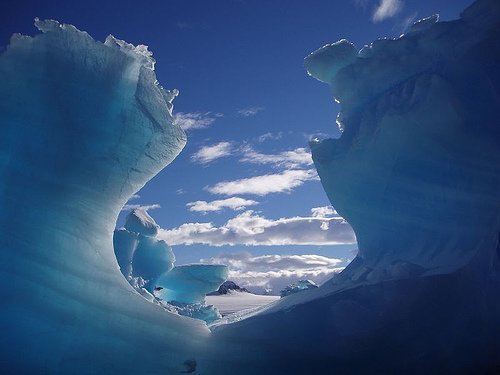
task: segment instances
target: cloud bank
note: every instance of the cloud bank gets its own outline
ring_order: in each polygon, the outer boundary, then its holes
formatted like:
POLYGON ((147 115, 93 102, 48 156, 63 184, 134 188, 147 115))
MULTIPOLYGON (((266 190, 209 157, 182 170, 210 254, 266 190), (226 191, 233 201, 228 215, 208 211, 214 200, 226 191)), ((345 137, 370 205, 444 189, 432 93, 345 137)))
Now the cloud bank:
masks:
POLYGON ((159 237, 171 245, 183 245, 204 244, 212 246, 237 245, 247 245, 251 246, 264 245, 274 246, 297 245, 324 245, 355 244, 356 240, 353 230, 347 222, 340 217, 321 217, 317 216, 281 218, 276 220, 268 219, 250 210, 248 210, 230 219, 221 226, 215 226, 212 222, 192 223, 186 223, 176 228, 160 230, 159 237))
POLYGON ((304 148, 297 148, 293 150, 281 152, 277 154, 265 154, 255 151, 252 147, 247 145, 242 148, 242 153, 243 155, 240 161, 256 164, 271 164, 276 167, 284 167, 290 169, 298 168, 312 165, 313 163, 310 151, 304 148))
POLYGON ((190 211, 195 212, 200 212, 205 213, 209 212, 220 211, 225 208, 228 208, 234 210, 241 210, 249 206, 257 205, 258 203, 257 201, 245 199, 238 197, 232 197, 227 199, 219 200, 215 200, 210 202, 204 201, 200 201, 190 202, 186 204, 190 211))

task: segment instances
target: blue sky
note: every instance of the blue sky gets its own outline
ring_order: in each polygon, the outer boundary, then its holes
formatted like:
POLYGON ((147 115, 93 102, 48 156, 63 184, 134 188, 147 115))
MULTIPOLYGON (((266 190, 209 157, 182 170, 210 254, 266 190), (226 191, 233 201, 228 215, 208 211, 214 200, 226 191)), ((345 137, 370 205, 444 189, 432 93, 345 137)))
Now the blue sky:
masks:
POLYGON ((339 107, 334 101, 327 86, 308 76, 303 67, 303 57, 325 44, 347 37, 360 48, 379 37, 398 37, 412 21, 439 12, 441 20, 455 19, 472 0, 357 0, 269 1, 231 0, 211 1, 169 0, 108 2, 104 1, 7 1, 1 7, 0 46, 6 45, 12 32, 34 35, 33 17, 50 18, 74 25, 101 41, 109 34, 134 44, 146 44, 154 54, 158 80, 164 87, 180 89, 180 95, 174 100, 174 113, 188 135, 188 144, 179 157, 138 193, 139 197, 130 201, 130 205, 155 205, 150 213, 164 230, 161 235, 173 245, 178 264, 197 262, 225 262, 233 268, 232 277, 250 285, 275 288, 301 277, 309 277, 320 281, 353 258, 355 248, 349 228, 333 211, 311 164, 307 141, 312 137, 339 137, 335 122, 339 107))

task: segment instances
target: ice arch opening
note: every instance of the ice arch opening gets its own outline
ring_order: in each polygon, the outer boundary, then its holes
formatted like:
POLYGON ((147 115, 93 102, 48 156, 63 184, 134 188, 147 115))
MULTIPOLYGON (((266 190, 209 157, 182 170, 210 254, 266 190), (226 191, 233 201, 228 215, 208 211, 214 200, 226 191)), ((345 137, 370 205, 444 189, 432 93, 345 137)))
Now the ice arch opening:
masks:
MULTIPOLYGON (((387 233, 376 231, 358 217, 358 228, 365 229, 365 254, 352 263, 346 279, 303 295, 292 295, 275 306, 245 320, 214 327, 212 333, 198 321, 167 314, 161 308, 143 300, 120 275, 112 248, 112 233, 118 213, 126 200, 180 151, 186 136, 172 124, 169 111, 172 94, 156 86, 151 57, 144 47, 134 47, 110 37, 103 45, 73 27, 50 21, 36 23, 44 33, 33 38, 16 35, 0 59, 0 111, 4 125, 0 142, 0 229, 0 270, 9 287, 2 288, 2 301, 10 301, 0 309, 0 361, 2 368, 19 373, 177 373, 193 369, 204 374, 315 373, 401 372, 409 368, 420 373, 497 369, 500 354, 498 233, 499 229, 498 113, 500 4, 493 0, 481 0, 465 11, 459 21, 435 24, 431 19, 412 29, 412 36, 393 41, 382 39, 353 58, 347 46, 339 63, 319 77, 333 80, 344 91, 341 100, 346 106, 346 136, 336 145, 322 143, 316 150, 318 158, 326 162, 321 173, 328 178, 328 163, 350 148, 352 140, 365 141, 387 130, 369 127, 387 114, 406 115, 389 110, 410 104, 436 105, 445 120, 435 128, 422 121, 417 144, 441 151, 447 146, 446 126, 473 159, 439 154, 453 177, 459 164, 473 176, 464 183, 479 199, 465 199, 465 210, 479 220, 470 228, 452 219, 444 229, 450 234, 454 225, 465 231, 450 237, 424 237, 420 244, 407 232, 402 232, 403 255, 428 267, 414 277, 383 279, 372 273, 395 257, 396 246, 384 253, 385 242, 387 233), (379 100, 374 117, 357 117, 359 106, 372 103, 379 100), (457 263, 451 257, 453 248, 462 250, 457 263), (435 63, 422 72, 421 59, 435 63), (368 80, 351 80, 368 72, 368 80), (456 116, 465 123, 447 121, 456 116), (394 60, 401 70, 392 70, 394 60), (424 241, 432 241, 431 252, 424 241), (24 182, 36 184, 36 191, 24 182)), ((380 156, 403 155, 422 156, 420 150, 395 148, 391 143, 380 156)), ((445 203, 462 198, 455 186, 455 194, 443 195, 445 203)), ((414 178, 422 169, 404 169, 414 178)), ((403 226, 414 217, 403 212, 403 226)), ((435 111, 420 111, 423 120, 435 111)), ((393 190, 401 181, 388 179, 393 190)), ((458 206, 450 204, 450 212, 455 214, 458 206)), ((358 185, 353 194, 363 194, 358 185)), ((327 183, 333 189, 346 188, 327 183)))

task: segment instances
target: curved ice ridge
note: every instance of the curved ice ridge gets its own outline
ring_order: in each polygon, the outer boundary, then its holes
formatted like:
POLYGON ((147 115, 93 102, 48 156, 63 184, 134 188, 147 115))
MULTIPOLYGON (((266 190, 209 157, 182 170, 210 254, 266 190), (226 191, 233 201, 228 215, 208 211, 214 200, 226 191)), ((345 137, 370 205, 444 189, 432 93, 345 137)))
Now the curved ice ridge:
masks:
POLYGON ((0 55, 0 107, 2 136, 0 140, 0 272, 6 284, 1 293, 0 326, 2 332, 0 366, 5 373, 154 373, 176 373, 184 369, 184 361, 193 357, 208 336, 209 330, 202 322, 167 313, 160 307, 147 302, 128 284, 120 272, 113 251, 112 235, 118 214, 129 197, 176 157, 186 143, 185 133, 173 122, 171 102, 178 92, 165 90, 156 82, 153 59, 145 46, 133 46, 110 36, 102 43, 95 41, 86 33, 55 21, 35 20, 35 24, 43 33, 33 37, 14 34, 5 52, 0 55))
POLYGON ((372 373, 493 373, 500 365, 500 242, 500 72, 500 1, 480 0, 465 10, 459 20, 439 23, 436 15, 414 24, 407 34, 397 39, 380 39, 358 52, 352 43, 344 40, 325 46, 306 58, 305 65, 311 75, 331 85, 334 96, 342 104, 338 122, 344 130, 341 138, 311 142, 313 159, 324 188, 333 206, 352 225, 358 241, 359 253, 351 264, 329 282, 317 288, 290 295, 256 313, 241 314, 229 324, 213 324, 214 335, 218 342, 249 343, 257 341, 259 362, 245 361, 245 373, 336 373, 349 374, 372 373))
POLYGON ((305 59, 305 66, 311 75, 331 85, 332 92, 341 105, 338 122, 344 131, 340 139, 311 143, 313 158, 323 185, 334 207, 352 225, 358 241, 359 255, 343 276, 372 280, 406 277, 413 275, 450 272, 464 266, 481 253, 485 258, 485 266, 491 263, 500 228, 500 133, 498 129, 500 80, 498 74, 500 49, 497 36, 500 8, 498 1, 478 1, 465 11, 459 20, 448 22, 437 22, 437 15, 416 22, 406 34, 396 39, 380 39, 357 51, 354 45, 344 40, 321 48, 305 59))

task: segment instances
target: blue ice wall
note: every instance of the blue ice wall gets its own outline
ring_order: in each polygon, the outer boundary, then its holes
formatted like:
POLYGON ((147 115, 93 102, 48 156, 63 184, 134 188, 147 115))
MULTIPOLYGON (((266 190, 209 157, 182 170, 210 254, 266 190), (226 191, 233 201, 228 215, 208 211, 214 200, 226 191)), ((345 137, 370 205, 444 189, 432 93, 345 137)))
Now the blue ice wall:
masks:
POLYGON ((311 143, 313 158, 324 188, 337 211, 352 225, 358 241, 359 251, 356 264, 361 265, 366 277, 378 280, 422 273, 446 273, 464 266, 480 253, 486 257, 484 267, 490 265, 493 250, 498 239, 500 203, 500 107, 499 94, 500 88, 499 1, 477 1, 463 13, 460 20, 438 23, 436 15, 413 24, 405 35, 396 39, 380 39, 358 51, 353 45, 344 40, 321 48, 305 59, 305 65, 311 75, 329 84, 341 107, 337 122, 344 131, 340 139, 330 139, 311 143))
POLYGON ((213 325, 214 335, 219 342, 258 343, 259 362, 246 361, 243 373, 317 374, 414 373, 493 373, 500 368, 500 134, 500 2, 496 0, 479 0, 463 12, 459 20, 438 23, 435 15, 413 25, 406 34, 396 39, 380 39, 359 50, 346 40, 324 46, 305 59, 305 66, 310 75, 330 85, 334 96, 342 106, 337 121, 343 132, 341 138, 311 142, 312 156, 323 186, 333 206, 353 226, 358 242, 359 254, 344 271, 319 288, 290 295, 257 314, 249 314, 230 324, 213 325))
POLYGON ((153 59, 145 46, 133 46, 109 36, 103 44, 70 25, 38 20, 34 23, 42 33, 33 37, 13 34, 10 45, 0 56, 0 204, 0 273, 7 286, 1 290, 0 329, 0 368, 2 373, 150 373, 159 369, 164 373, 175 373, 184 369, 184 361, 190 358, 210 332, 202 322, 167 313, 163 309, 144 300, 127 282, 120 272, 113 251, 112 237, 118 213, 129 197, 176 157, 185 145, 186 137, 183 131, 173 123, 171 100, 178 92, 165 90, 156 83, 153 59))

